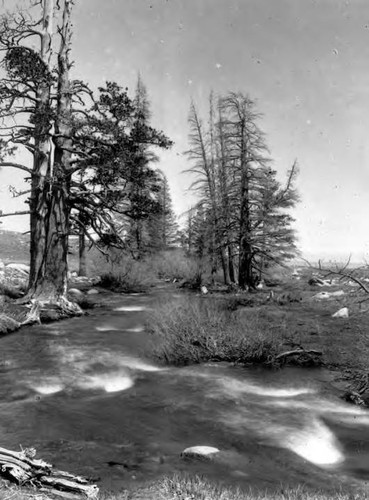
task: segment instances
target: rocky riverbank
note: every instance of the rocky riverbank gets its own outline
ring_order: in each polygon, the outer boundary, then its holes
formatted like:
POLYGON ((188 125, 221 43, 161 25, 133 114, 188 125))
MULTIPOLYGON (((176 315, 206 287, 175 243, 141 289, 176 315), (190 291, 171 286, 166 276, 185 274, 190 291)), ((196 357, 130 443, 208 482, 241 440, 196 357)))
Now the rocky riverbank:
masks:
MULTIPOLYGON (((0 335, 11 333, 25 325, 37 321, 32 309, 33 304, 21 301, 26 292, 29 275, 29 266, 21 263, 5 263, 0 260, 0 335)), ((99 277, 87 278, 89 277, 79 277, 76 273, 72 273, 69 278, 69 283, 68 300, 79 305, 82 310, 95 307, 97 302, 96 298, 100 291, 95 287, 100 281, 99 277)), ((45 305, 39 314, 41 322, 45 322, 56 321, 63 318, 57 308, 45 305)))

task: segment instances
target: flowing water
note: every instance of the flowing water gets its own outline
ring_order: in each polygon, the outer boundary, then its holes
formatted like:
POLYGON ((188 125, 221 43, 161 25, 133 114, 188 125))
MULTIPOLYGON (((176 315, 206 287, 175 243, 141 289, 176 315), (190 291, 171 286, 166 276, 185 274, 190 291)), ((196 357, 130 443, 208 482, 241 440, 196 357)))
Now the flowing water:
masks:
POLYGON ((364 484, 369 477, 369 412, 341 402, 329 384, 329 373, 323 370, 286 369, 278 371, 234 367, 224 364, 212 364, 179 368, 158 366, 145 355, 150 338, 144 329, 146 310, 155 306, 155 298, 138 295, 106 297, 104 306, 87 316, 48 325, 30 327, 0 339, 0 446, 15 450, 30 446, 37 448, 38 456, 54 463, 58 468, 100 479, 100 488, 116 489, 155 479, 174 472, 198 473, 232 485, 274 488, 281 484, 293 486, 300 484, 326 489, 334 488, 343 480, 364 484), (185 448, 197 445, 215 446, 221 451, 212 462, 183 460, 179 455, 185 448))

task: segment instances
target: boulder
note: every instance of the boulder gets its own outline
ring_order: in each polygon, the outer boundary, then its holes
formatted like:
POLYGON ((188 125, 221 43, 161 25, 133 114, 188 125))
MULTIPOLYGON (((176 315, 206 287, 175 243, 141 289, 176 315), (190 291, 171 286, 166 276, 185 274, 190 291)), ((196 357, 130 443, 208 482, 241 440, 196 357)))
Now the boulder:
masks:
POLYGON ((73 281, 81 283, 86 283, 87 281, 87 283, 91 280, 86 276, 74 276, 72 272, 72 275, 73 281))
POLYGON ((320 292, 312 297, 315 299, 322 300, 329 299, 331 296, 332 295, 328 292, 320 292))
POLYGON ((201 293, 203 294, 207 294, 208 292, 208 291, 207 287, 203 285, 202 287, 201 285, 201 293))
POLYGON ((203 459, 208 460, 210 459, 220 451, 220 450, 214 447, 208 446, 195 446, 187 448, 181 453, 181 457, 186 458, 203 459))
POLYGON ((95 295, 100 293, 99 290, 98 290, 94 288, 90 289, 87 293, 87 295, 95 295))
POLYGON ((9 263, 11 264, 7 264, 6 267, 8 269, 13 269, 20 272, 27 274, 29 274, 30 270, 30 266, 25 264, 19 263, 9 263))
POLYGON ((0 334, 3 334, 10 333, 20 328, 21 324, 17 321, 4 314, 0 313, 0 334))
POLYGON ((342 290, 336 290, 338 291, 330 292, 320 292, 313 297, 313 298, 321 300, 322 299, 328 299, 334 297, 339 297, 345 295, 345 292, 342 290))
POLYGON ((78 296, 80 297, 84 295, 82 291, 78 289, 74 288, 71 289, 67 292, 72 295, 78 296))
POLYGON ((348 318, 349 316, 349 312, 347 307, 346 307, 339 309, 337 312, 332 315, 333 318, 348 318))
POLYGON ((282 293, 282 294, 278 296, 277 300, 278 304, 283 305, 290 303, 298 303, 302 301, 302 297, 300 293, 296 292, 288 292, 286 293, 282 293))
POLYGON ((325 284, 323 280, 319 278, 315 277, 313 277, 309 279, 308 284, 312 286, 324 286, 325 284))

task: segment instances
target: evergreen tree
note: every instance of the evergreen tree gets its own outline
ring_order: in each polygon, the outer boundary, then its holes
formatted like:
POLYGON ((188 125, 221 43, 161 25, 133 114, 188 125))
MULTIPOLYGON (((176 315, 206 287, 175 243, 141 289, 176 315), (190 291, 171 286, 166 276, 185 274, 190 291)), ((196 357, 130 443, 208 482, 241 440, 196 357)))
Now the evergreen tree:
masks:
MULTIPOLYGON (((81 151, 80 155, 76 154, 77 170, 72 190, 71 201, 78 226, 84 226, 87 237, 90 228, 100 236, 100 245, 117 246, 126 246, 130 243, 129 239, 131 227, 136 227, 136 221, 144 221, 153 213, 157 212, 160 207, 155 195, 160 189, 159 175, 149 165, 150 153, 147 152, 149 146, 163 148, 169 147, 171 143, 165 135, 144 123, 138 124, 137 117, 140 111, 136 109, 137 101, 129 98, 127 90, 112 82, 107 82, 106 86, 99 89, 99 97, 89 112, 75 122, 75 151, 81 151)), ((140 228, 140 243, 142 238, 142 229, 140 228)))
POLYGON ((236 280, 242 289, 255 286, 255 272, 262 273, 267 262, 282 263, 296 254, 295 235, 292 227, 293 219, 289 210, 294 207, 298 199, 294 185, 297 173, 296 161, 288 176, 286 186, 282 187, 277 178, 277 172, 270 167, 272 162, 264 134, 258 124, 260 116, 252 99, 240 93, 230 93, 219 98, 215 106, 211 95, 210 102, 209 127, 205 127, 192 103, 190 114, 190 148, 187 155, 193 164, 189 170, 197 176, 192 186, 200 194, 201 219, 207 230, 195 231, 197 217, 191 216, 191 244, 201 252, 206 248, 210 258, 213 273, 219 261, 222 265, 225 284, 236 280), (195 244, 195 232, 201 234, 200 245, 195 244), (217 121, 215 117, 215 108, 217 112, 217 121), (238 279, 235 275, 238 267, 238 279), (238 255, 238 266, 235 263, 238 255))
POLYGON ((71 16, 73 0, 60 1, 44 0, 40 2, 30 2, 30 15, 20 11, 3 16, 0 21, 0 46, 5 55, 1 63, 6 74, 0 81, 0 107, 2 146, 0 166, 18 168, 28 173, 30 178, 30 231, 31 235, 29 288, 27 297, 41 304, 48 303, 58 306, 63 313, 75 313, 80 311, 66 299, 69 216, 68 196, 72 173, 71 156, 71 118, 73 100, 78 99, 83 86, 80 82, 71 81, 69 74, 71 63, 69 57, 71 46, 71 16), (11 161, 11 154, 23 147, 32 154, 32 166, 30 167, 11 161), (34 41, 34 45, 29 44, 30 39, 34 41))
POLYGON ((172 246, 178 243, 178 225, 174 211, 172 206, 172 202, 168 180, 163 172, 159 171, 160 179, 161 179, 159 192, 158 190, 156 201, 159 205, 160 209, 157 213, 151 215, 147 222, 148 234, 149 236, 148 247, 157 250, 162 250, 172 246))

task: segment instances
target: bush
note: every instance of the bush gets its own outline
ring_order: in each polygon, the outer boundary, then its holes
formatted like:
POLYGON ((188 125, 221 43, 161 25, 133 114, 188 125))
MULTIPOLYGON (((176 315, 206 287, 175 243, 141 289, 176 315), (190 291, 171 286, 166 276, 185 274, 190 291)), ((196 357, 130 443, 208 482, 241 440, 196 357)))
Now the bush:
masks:
POLYGON ((155 277, 149 267, 141 262, 129 262, 120 268, 101 275, 101 281, 98 285, 116 292, 130 293, 131 292, 146 292, 149 288, 155 284, 155 277))
POLYGON ((90 269, 102 277, 101 286, 119 292, 144 292, 157 283, 158 279, 163 279, 173 281, 183 281, 191 288, 200 288, 202 281, 202 271, 201 262, 197 260, 186 256, 184 252, 178 249, 159 252, 160 253, 148 255, 139 260, 133 259, 131 255, 121 250, 110 250, 108 258, 102 255, 95 255, 93 261, 90 265, 90 269))
POLYGON ((181 249, 176 249, 172 250, 162 251, 150 257, 150 261, 153 268, 159 279, 182 280, 191 281, 198 278, 199 274, 201 277, 203 264, 200 260, 186 255, 186 253, 181 249))
POLYGON ((100 286, 107 288, 113 291, 126 293, 133 292, 145 292, 157 282, 157 278, 150 262, 143 260, 134 260, 131 256, 124 251, 110 251, 109 259, 101 255, 100 257, 95 259, 94 266, 101 278, 100 286))
POLYGON ((156 358, 168 364, 183 365, 208 361, 224 361, 242 363, 261 363, 269 361, 280 349, 281 337, 271 333, 271 329, 267 328, 257 311, 249 310, 246 314, 240 315, 226 309, 224 302, 211 298, 185 296, 181 299, 159 304, 151 314, 147 322, 147 328, 153 337, 153 351, 156 358))

